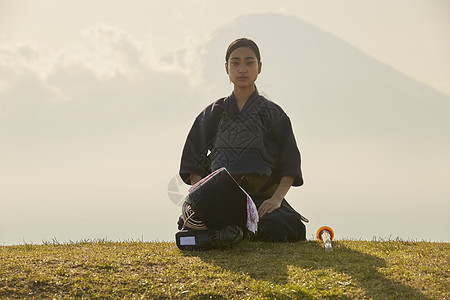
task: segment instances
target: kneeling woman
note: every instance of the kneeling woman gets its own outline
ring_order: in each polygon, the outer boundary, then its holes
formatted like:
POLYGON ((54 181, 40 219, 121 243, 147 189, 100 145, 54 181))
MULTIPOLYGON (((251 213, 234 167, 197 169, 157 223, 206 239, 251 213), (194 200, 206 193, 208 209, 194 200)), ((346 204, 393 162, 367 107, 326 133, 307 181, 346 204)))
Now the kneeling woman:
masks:
POLYGON ((261 70, 262 65, 258 46, 251 40, 243 38, 234 41, 227 49, 225 67, 227 73, 235 88, 230 96, 217 100, 201 112, 195 120, 186 140, 181 160, 180 175, 187 184, 194 184, 212 171, 225 167, 237 182, 252 198, 256 205, 260 219, 256 239, 279 242, 306 240, 306 228, 302 221, 302 216, 293 209, 284 198, 291 186, 299 186, 303 184, 300 155, 289 118, 280 106, 260 95, 256 89, 255 82, 261 70))

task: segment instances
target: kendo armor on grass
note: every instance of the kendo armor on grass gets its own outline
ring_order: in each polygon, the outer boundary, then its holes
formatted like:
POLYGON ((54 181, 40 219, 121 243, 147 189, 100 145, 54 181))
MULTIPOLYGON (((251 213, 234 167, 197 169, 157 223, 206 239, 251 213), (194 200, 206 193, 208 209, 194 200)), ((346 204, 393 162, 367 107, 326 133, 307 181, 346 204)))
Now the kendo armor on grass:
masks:
POLYGON ((212 173, 193 186, 186 197, 182 209, 182 215, 178 222, 178 227, 180 231, 176 233, 176 241, 178 248, 183 250, 204 249, 214 248, 232 245, 241 240, 247 231, 247 195, 228 172, 225 168, 221 168, 212 173))

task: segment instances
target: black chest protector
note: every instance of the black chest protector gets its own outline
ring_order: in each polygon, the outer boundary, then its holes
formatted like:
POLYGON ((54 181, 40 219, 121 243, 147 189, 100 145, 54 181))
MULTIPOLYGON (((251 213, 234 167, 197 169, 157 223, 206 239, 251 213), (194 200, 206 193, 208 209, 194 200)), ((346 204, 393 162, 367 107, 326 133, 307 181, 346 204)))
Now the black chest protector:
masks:
POLYGON ((213 144, 213 149, 211 155, 211 169, 214 170, 224 167, 232 174, 254 174, 270 176, 276 160, 267 150, 264 140, 264 136, 267 131, 262 120, 258 114, 253 115, 242 113, 233 118, 228 117, 227 113, 223 113, 221 120, 219 121, 216 138, 213 144))

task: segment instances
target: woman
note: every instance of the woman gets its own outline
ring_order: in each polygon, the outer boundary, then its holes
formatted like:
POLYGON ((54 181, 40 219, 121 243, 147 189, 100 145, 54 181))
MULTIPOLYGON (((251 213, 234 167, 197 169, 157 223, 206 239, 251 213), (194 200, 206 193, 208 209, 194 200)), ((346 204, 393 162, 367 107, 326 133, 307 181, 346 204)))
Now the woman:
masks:
POLYGON ((232 94, 216 101, 203 110, 196 119, 187 138, 181 160, 180 175, 187 184, 194 184, 212 171, 225 166, 233 177, 251 196, 256 205, 260 219, 256 238, 269 241, 297 241, 306 239, 306 230, 301 217, 284 199, 291 186, 299 186, 303 184, 300 155, 293 133, 290 120, 281 107, 259 94, 255 84, 262 67, 259 48, 252 40, 242 38, 236 40, 229 45, 226 54, 225 70, 234 86, 232 94))

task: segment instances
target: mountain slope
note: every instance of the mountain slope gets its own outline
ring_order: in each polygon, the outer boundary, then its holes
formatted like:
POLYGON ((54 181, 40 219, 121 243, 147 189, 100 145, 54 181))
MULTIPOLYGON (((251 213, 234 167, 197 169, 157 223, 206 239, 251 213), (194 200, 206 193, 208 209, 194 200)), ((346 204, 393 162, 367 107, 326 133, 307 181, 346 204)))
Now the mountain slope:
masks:
POLYGON ((329 223, 339 226, 343 233, 369 238, 375 235, 399 235, 403 237, 448 239, 450 236, 439 229, 450 225, 443 212, 449 209, 450 190, 446 187, 450 173, 450 97, 410 78, 360 51, 339 38, 294 17, 275 14, 258 14, 244 17, 216 32, 215 36, 205 48, 206 60, 205 76, 210 84, 230 90, 223 67, 226 46, 237 37, 248 37, 255 40, 261 50, 263 69, 257 83, 259 90, 284 108, 291 118, 303 158, 305 186, 300 189, 291 189, 289 196, 295 206, 312 220, 310 226, 314 227, 329 223), (424 226, 416 220, 421 220, 428 225, 424 226))

